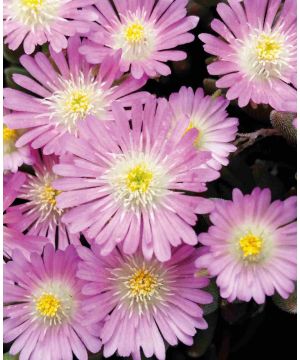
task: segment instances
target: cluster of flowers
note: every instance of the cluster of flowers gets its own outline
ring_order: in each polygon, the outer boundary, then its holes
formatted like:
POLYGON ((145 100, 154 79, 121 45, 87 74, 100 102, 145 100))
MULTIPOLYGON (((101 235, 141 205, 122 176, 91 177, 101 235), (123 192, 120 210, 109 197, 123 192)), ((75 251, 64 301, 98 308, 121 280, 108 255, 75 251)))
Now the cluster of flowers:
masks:
POLYGON ((168 99, 158 99, 141 89, 150 77, 169 75, 171 71, 165 62, 183 60, 187 55, 175 47, 193 41, 194 37, 189 31, 196 27, 199 18, 186 15, 187 0, 4 0, 4 40, 13 51, 23 44, 25 54, 19 60, 29 75, 14 74, 13 79, 20 90, 4 88, 4 229, 4 316, 4 342, 12 343, 10 354, 20 354, 20 360, 72 360, 73 354, 80 360, 88 359, 88 351, 95 353, 102 348, 105 358, 114 355, 141 357, 141 349, 146 357, 165 358, 165 341, 172 346, 178 343, 192 344, 196 329, 207 328, 201 305, 212 302, 212 296, 205 290, 211 277, 216 277, 221 296, 231 301, 237 299, 262 303, 276 291, 285 299, 293 291, 296 274, 296 197, 271 203, 271 191, 256 189, 248 196, 234 189, 232 201, 206 199, 198 194, 206 191, 206 184, 218 178, 222 167, 228 165, 228 155, 236 150, 231 142, 236 138, 238 119, 228 117, 226 109, 230 100, 237 99, 240 107, 250 102, 269 104, 280 111, 285 106, 292 107, 295 101, 296 31, 295 0, 230 1, 218 5, 217 10, 223 21, 213 20, 212 27, 219 35, 200 34, 205 50, 218 58, 207 68, 211 74, 222 75, 216 86, 228 88, 227 98, 206 96, 203 90, 183 87, 168 99), (206 233, 196 234, 193 228, 199 214, 209 214, 212 225, 206 233), (22 164, 30 165, 31 174, 19 170, 22 164), (50 46, 42 52, 35 52, 36 46, 46 44, 50 46))

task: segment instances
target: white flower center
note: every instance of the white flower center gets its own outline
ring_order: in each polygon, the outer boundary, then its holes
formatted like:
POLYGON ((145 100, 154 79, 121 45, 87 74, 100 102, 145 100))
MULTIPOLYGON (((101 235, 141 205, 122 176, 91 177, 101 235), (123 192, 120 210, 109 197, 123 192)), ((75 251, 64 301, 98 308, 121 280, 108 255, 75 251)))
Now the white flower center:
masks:
POLYGON ((129 256, 125 258, 125 263, 122 267, 112 270, 112 278, 116 283, 117 290, 116 295, 118 295, 131 310, 137 310, 139 315, 153 307, 158 303, 162 303, 166 297, 170 294, 169 284, 171 280, 169 272, 164 266, 163 264, 154 259, 148 262, 135 255, 130 257, 129 256))
POLYGON ((113 193, 118 201, 121 201, 125 207, 137 211, 144 207, 144 208, 155 204, 167 193, 170 177, 165 169, 148 155, 143 153, 134 153, 126 155, 122 155, 118 157, 112 167, 104 176, 105 179, 112 188, 113 193))
POLYGON ((144 20, 146 16, 144 12, 134 14, 130 13, 122 19, 122 25, 118 29, 113 36, 113 49, 122 49, 122 55, 124 60, 131 61, 136 61, 146 59, 151 55, 154 50, 156 44, 156 40, 157 34, 154 28, 154 25, 148 21, 144 20))
POLYGON ((242 67, 251 79, 267 80, 271 78, 280 78, 285 70, 291 66, 289 62, 294 51, 293 46, 289 44, 289 36, 285 35, 281 30, 281 27, 276 30, 265 31, 257 30, 252 33, 249 38, 243 41, 241 49, 239 52, 239 59, 242 67))
POLYGON ((57 208, 56 199, 60 192, 52 187, 52 182, 56 179, 56 175, 47 172, 43 174, 37 173, 36 172, 36 176, 29 175, 29 180, 27 184, 23 185, 24 190, 22 196, 22 198, 29 200, 34 209, 40 214, 38 221, 39 224, 47 219, 56 223, 57 223, 63 212, 63 210, 57 208))
POLYGON ((44 27, 48 28, 50 24, 59 18, 59 10, 62 4, 62 0, 12 0, 8 6, 8 11, 10 15, 10 18, 30 27, 32 31, 36 30, 39 27, 44 27))
POLYGON ((83 120, 90 115, 103 119, 107 113, 109 104, 106 98, 111 92, 111 89, 104 92, 103 85, 98 83, 91 75, 86 77, 81 73, 75 80, 73 76, 70 80, 60 80, 61 84, 61 89, 54 92, 53 95, 41 101, 48 106, 50 118, 54 121, 57 126, 61 126, 69 132, 75 135, 77 134, 78 121, 83 120))
POLYGON ((46 325, 51 326, 59 325, 68 320, 75 310, 76 305, 72 291, 65 284, 58 282, 51 282, 40 288, 32 295, 32 315, 35 320, 39 319, 43 321, 46 325))

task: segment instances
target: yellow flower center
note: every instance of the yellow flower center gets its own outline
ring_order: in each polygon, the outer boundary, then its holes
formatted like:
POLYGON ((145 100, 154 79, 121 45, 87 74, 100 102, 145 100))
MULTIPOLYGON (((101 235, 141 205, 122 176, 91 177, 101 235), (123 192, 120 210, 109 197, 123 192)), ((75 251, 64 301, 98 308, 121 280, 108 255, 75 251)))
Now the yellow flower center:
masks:
POLYGON ((40 296, 36 302, 36 309, 41 316, 44 317, 53 318, 57 316, 57 314, 61 307, 61 303, 59 299, 57 297, 50 293, 45 293, 40 296))
POLYGON ((17 139, 17 131, 13 129, 7 128, 9 127, 4 126, 3 129, 3 141, 7 143, 13 142, 14 143, 17 139))
POLYGON ((136 43, 140 42, 144 39, 145 35, 145 33, 144 26, 138 23, 134 23, 126 27, 125 32, 125 39, 130 43, 136 43))
POLYGON ((256 48, 256 52, 258 60, 262 61, 266 61, 269 62, 277 60, 279 57, 282 47, 281 43, 273 37, 265 34, 263 34, 259 37, 256 48))
POLYGON ((39 7, 43 4, 43 0, 21 0, 23 6, 27 6, 26 7, 31 9, 35 11, 37 11, 39 7))
POLYGON ((55 189, 51 186, 49 185, 45 185, 42 190, 40 194, 40 199, 45 203, 51 205, 51 207, 56 207, 56 197, 62 192, 60 191, 55 189))
POLYGON ((240 238, 239 243, 240 249, 241 249, 243 253, 243 257, 246 258, 250 256, 255 256, 260 254, 262 249, 262 245, 263 241, 262 241, 261 237, 255 235, 250 232, 244 236, 240 238))
POLYGON ((199 146, 199 145, 201 137, 200 131, 198 127, 197 127, 193 121, 190 121, 190 122, 184 133, 184 135, 189 131, 192 129, 196 129, 198 130, 198 134, 194 141, 194 145, 197 149, 199 146))
POLYGON ((81 90, 74 90, 76 91, 72 92, 70 98, 66 101, 65 106, 65 111, 68 113, 76 114, 83 118, 84 117, 88 114, 92 106, 88 95, 83 91, 81 90))
POLYGON ((137 270, 129 279, 126 284, 130 292, 130 296, 135 298, 138 301, 144 301, 152 296, 156 290, 156 289, 159 284, 157 276, 156 276, 146 269, 142 268, 137 270))
POLYGON ((145 164, 140 164, 135 167, 127 174, 126 181, 126 185, 128 189, 132 192, 138 191, 141 192, 145 193, 148 189, 150 185, 153 178, 153 172, 149 171, 145 164))

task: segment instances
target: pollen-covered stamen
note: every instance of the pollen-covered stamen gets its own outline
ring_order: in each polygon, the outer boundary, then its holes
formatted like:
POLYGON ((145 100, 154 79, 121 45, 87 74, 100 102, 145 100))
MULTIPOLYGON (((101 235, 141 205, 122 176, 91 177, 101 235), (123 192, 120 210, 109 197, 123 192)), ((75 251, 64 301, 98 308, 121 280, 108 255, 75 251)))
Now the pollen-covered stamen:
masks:
POLYGON ((84 76, 82 73, 76 78, 72 76, 70 80, 60 79, 60 89, 55 91, 53 95, 43 100, 43 103, 47 105, 49 109, 49 114, 48 114, 56 126, 61 126, 69 132, 75 135, 77 134, 78 121, 83 120, 90 115, 106 120, 106 115, 109 107, 109 103, 107 97, 111 92, 113 90, 103 90, 103 84, 97 82, 91 74, 84 76))
POLYGON ((15 144, 16 140, 17 142, 18 136, 17 130, 11 129, 4 125, 3 128, 3 144, 4 152, 5 154, 13 152, 16 148, 15 144))
POLYGON ((145 37, 145 29, 143 25, 139 23, 131 23, 133 24, 128 24, 124 31, 124 36, 127 42, 131 43, 135 43, 142 42, 145 37))
POLYGON ((272 62, 277 61, 279 57, 282 50, 282 45, 283 47, 282 41, 278 41, 275 36, 265 34, 261 34, 257 42, 256 51, 257 57, 259 61, 272 62))
POLYGON ((259 255, 261 254, 263 246, 263 239, 259 236, 255 235, 251 232, 248 232, 246 235, 242 236, 239 240, 239 246, 242 253, 242 258, 251 261, 255 261, 257 260, 259 255))
POLYGON ((63 213, 63 210, 57 207, 56 198, 60 193, 60 191, 53 188, 52 183, 56 178, 55 174, 47 173, 41 174, 37 172, 36 176, 29 176, 29 182, 22 187, 24 187, 24 191, 22 195, 22 198, 29 200, 35 211, 39 212, 40 216, 39 215, 38 223, 43 221, 47 219, 56 223, 57 223, 63 213))
POLYGON ((11 18, 18 21, 24 25, 28 25, 31 29, 31 31, 35 31, 39 28, 44 26, 46 31, 50 24, 56 20, 60 19, 59 14, 59 9, 61 5, 61 0, 12 0, 8 6, 8 11, 11 18))
POLYGON ((130 208, 135 211, 139 211, 143 208, 155 205, 168 190, 168 186, 170 178, 166 168, 155 161, 149 156, 143 153, 132 153, 134 154, 123 155, 119 157, 116 160, 109 171, 103 176, 104 180, 108 182, 111 187, 116 200, 121 201, 126 208, 130 208))
POLYGON ((136 191, 144 193, 147 191, 150 185, 153 178, 153 173, 147 168, 146 164, 142 163, 132 168, 127 175, 126 184, 128 189, 132 192, 136 192, 136 191))
POLYGON ((136 302, 144 302, 151 299, 152 296, 158 292, 158 288, 160 284, 158 276, 150 269, 145 268, 145 266, 137 269, 129 278, 125 283, 125 284, 129 291, 129 297, 134 298, 136 302))
POLYGON ((37 299, 36 304, 36 309, 40 316, 45 317, 51 318, 56 317, 61 307, 61 303, 59 299, 54 295, 49 293, 44 293, 37 299))

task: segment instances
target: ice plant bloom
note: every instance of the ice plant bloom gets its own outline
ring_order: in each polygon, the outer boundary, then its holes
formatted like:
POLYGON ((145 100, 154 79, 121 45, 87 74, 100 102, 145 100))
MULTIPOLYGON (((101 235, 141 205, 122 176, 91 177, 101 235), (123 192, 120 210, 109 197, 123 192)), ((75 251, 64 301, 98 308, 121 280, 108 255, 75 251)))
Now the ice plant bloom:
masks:
POLYGON ((33 148, 43 148, 44 154, 49 155, 53 153, 60 154, 64 152, 65 136, 76 136, 78 132, 78 124, 88 118, 98 121, 112 119, 111 110, 111 104, 115 101, 121 101, 124 106, 130 107, 131 101, 145 98, 147 93, 143 92, 132 94, 146 83, 146 77, 136 81, 131 76, 121 80, 118 65, 120 53, 116 53, 113 57, 107 57, 100 66, 92 66, 86 63, 85 59, 77 52, 81 42, 78 36, 69 39, 67 53, 62 52, 56 53, 50 48, 51 57, 49 60, 44 53, 38 53, 33 57, 25 55, 19 60, 34 79, 18 74, 13 75, 14 82, 36 95, 26 94, 20 91, 8 88, 4 90, 5 94, 4 104, 13 111, 5 117, 6 124, 13 129, 27 129, 24 135, 17 141, 16 145, 21 146, 30 143, 33 148))
POLYGON ((34 52, 36 46, 49 42, 53 49, 58 52, 67 47, 67 36, 72 36, 78 33, 83 34, 89 32, 91 22, 96 19, 94 12, 90 10, 88 6, 94 3, 96 0, 81 0, 77 1, 67 0, 4 0, 3 6, 4 26, 4 32, 5 42, 11 50, 16 50, 22 43, 26 54, 30 54, 34 52))
POLYGON ((14 130, 16 129, 11 129, 4 124, 3 125, 3 168, 4 172, 10 171, 13 172, 17 172, 19 167, 24 163, 29 165, 33 163, 33 157, 30 150, 30 146, 23 146, 19 148, 16 147, 16 143, 19 138, 22 134, 22 131, 14 130))
POLYGON ((238 104, 242 107, 248 104, 250 100, 257 104, 263 103, 272 106, 275 110, 282 101, 282 94, 292 97, 296 90, 290 85, 293 75, 296 71, 296 0, 287 0, 283 1, 273 0, 264 0, 256 1, 248 0, 242 1, 230 0, 228 5, 224 3, 218 4, 217 11, 222 20, 214 19, 211 24, 212 29, 219 35, 200 34, 199 38, 205 43, 204 48, 206 52, 216 56, 218 60, 207 66, 209 73, 213 75, 218 75, 222 77, 215 83, 220 88, 229 88, 227 95, 228 100, 238 99, 238 104))
POLYGON ((57 240, 59 249, 65 249, 69 243, 76 245, 80 244, 79 239, 79 234, 71 234, 66 225, 60 221, 64 211, 57 207, 56 198, 60 191, 54 189, 52 182, 58 177, 52 170, 53 165, 58 162, 57 156, 44 156, 41 159, 36 153, 36 161, 34 167, 35 175, 27 175, 26 181, 20 188, 18 192, 18 198, 27 201, 11 207, 7 210, 8 226, 22 232, 26 231, 30 235, 35 235, 46 236, 54 245, 57 240))
POLYGON ((94 321, 96 324, 104 320, 104 325, 101 329, 100 336, 104 349, 104 357, 110 357, 116 352, 121 356, 140 358, 140 347, 146 357, 154 356, 160 360, 165 359, 166 350, 164 340, 174 347, 179 341, 191 346, 197 328, 202 329, 207 328, 207 324, 203 317, 203 311, 199 305, 212 302, 212 296, 201 288, 208 286, 209 280, 202 276, 196 277, 195 259, 198 255, 198 250, 190 246, 184 245, 177 248, 172 252, 172 257, 168 262, 162 263, 154 259, 147 261, 139 251, 134 256, 127 256, 118 250, 114 250, 109 256, 103 257, 99 255, 100 249, 98 245, 93 245, 91 250, 83 247, 79 248, 79 254, 82 260, 79 264, 78 277, 84 281, 82 292, 89 297, 83 304, 83 308, 87 313, 87 323, 94 321))
POLYGON ((158 0, 154 5, 154 1, 144 0, 138 0, 133 2, 129 0, 122 1, 118 0, 113 0, 114 9, 110 0, 103 0, 96 3, 98 10, 98 31, 91 31, 88 35, 89 42, 82 46, 80 51, 85 55, 88 61, 95 64, 100 63, 107 54, 112 54, 121 49, 122 51, 122 59, 120 67, 123 72, 131 71, 132 75, 136 78, 141 78, 145 73, 151 77, 158 75, 167 75, 171 72, 169 67, 165 63, 170 60, 175 61, 186 59, 186 53, 178 50, 173 50, 176 46, 192 42, 195 36, 187 32, 196 27, 199 19, 195 16, 187 16, 186 7, 188 0, 170 0, 166 1, 158 0))
POLYGON ((79 139, 70 139, 66 144, 66 150, 74 155, 71 165, 61 164, 54 166, 54 171, 63 178, 54 181, 54 187, 63 192, 57 198, 58 208, 72 208, 63 217, 71 232, 84 231, 88 239, 94 239, 101 247, 102 254, 109 254, 118 243, 122 243, 123 251, 127 254, 134 254, 140 243, 145 257, 150 259, 153 254, 161 261, 169 260, 171 256, 171 246, 179 246, 182 242, 192 245, 197 243, 196 235, 192 227, 197 221, 196 213, 205 213, 211 210, 212 202, 206 199, 183 193, 187 191, 203 192, 206 188, 205 182, 214 180, 219 175, 215 170, 199 168, 211 157, 207 152, 199 153, 192 144, 197 135, 197 130, 193 129, 184 136, 175 131, 170 134, 171 124, 171 112, 168 102, 164 99, 150 99, 143 108, 141 104, 135 104, 132 109, 132 117, 129 123, 124 109, 116 103, 112 108, 116 122, 111 122, 109 129, 101 122, 83 121, 79 130, 79 139))
POLYGON ((54 247, 50 244, 45 247, 43 257, 35 252, 28 261, 19 250, 15 251, 11 261, 4 265, 4 342, 13 342, 9 353, 13 355, 20 354, 20 359, 27 360, 36 360, 40 359, 51 360, 73 360, 73 354, 79 359, 88 359, 87 349, 92 352, 99 351, 101 344, 99 338, 93 333, 98 329, 86 323, 86 315, 81 307, 86 297, 81 294, 82 281, 77 278, 76 274, 79 258, 73 246, 69 246, 65 251, 59 250, 55 252, 54 247), (85 319, 85 326, 81 325, 85 319))
POLYGON ((182 87, 178 93, 174 93, 170 96, 169 101, 172 108, 175 125, 180 121, 182 122, 188 120, 188 124, 184 132, 194 128, 199 131, 196 139, 193 145, 200 151, 210 151, 212 156, 207 165, 217 170, 221 170, 221 167, 228 164, 228 157, 230 153, 236 150, 236 147, 231 143, 236 137, 238 123, 238 119, 229 117, 226 109, 229 103, 229 101, 220 96, 216 98, 209 96, 204 96, 203 89, 199 88, 195 92, 190 88, 182 87))
POLYGON ((271 193, 269 189, 263 189, 255 188, 250 195, 243 195, 240 190, 234 188, 232 201, 220 200, 215 201, 215 208, 209 216, 212 224, 207 233, 199 234, 199 240, 205 247, 206 254, 201 255, 197 261, 197 266, 201 268, 207 268, 210 275, 217 277, 217 284, 220 288, 221 296, 231 301, 237 299, 249 302, 252 297, 259 305, 265 301, 265 296, 273 295, 276 290, 282 298, 287 298, 294 288, 294 281, 296 277, 296 197, 291 197, 283 201, 278 200, 271 203, 271 193))
MULTIPOLYGON (((9 228, 6 226, 3 227, 3 247, 4 257, 11 258, 12 254, 15 249, 19 249, 28 259, 31 252, 36 252, 41 253, 44 246, 48 241, 48 239, 41 236, 37 236, 25 235, 21 232, 13 228, 9 228)), ((20 189, 25 182, 26 178, 25 173, 18 172, 14 174, 8 174, 4 176, 3 199, 3 208, 4 212, 8 209, 10 205, 14 202, 18 195, 20 189)), ((13 217, 9 217, 5 212, 3 219, 4 225, 11 221, 14 221, 13 217)))

